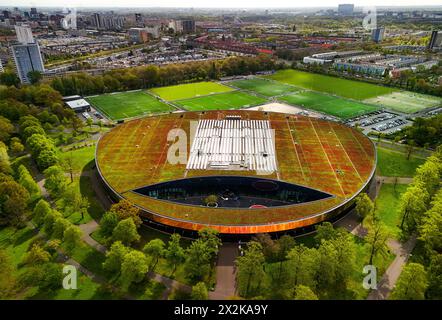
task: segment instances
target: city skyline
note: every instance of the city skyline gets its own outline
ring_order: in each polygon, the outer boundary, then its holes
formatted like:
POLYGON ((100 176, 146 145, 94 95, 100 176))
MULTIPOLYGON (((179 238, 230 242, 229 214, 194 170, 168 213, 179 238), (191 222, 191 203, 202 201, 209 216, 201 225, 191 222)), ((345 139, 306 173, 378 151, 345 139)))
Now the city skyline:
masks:
POLYGON ((176 0, 152 0, 148 1, 138 0, 130 0, 126 1, 118 0, 113 1, 103 0, 97 0, 92 3, 82 0, 64 0, 60 1, 52 0, 30 1, 26 0, 16 0, 12 6, 9 1, 4 0, 0 0, 0 6, 5 7, 85 7, 117 7, 121 8, 136 7, 150 7, 173 8, 269 8, 301 8, 324 7, 336 7, 340 4, 345 3, 351 3, 358 7, 366 6, 395 7, 401 7, 414 6, 418 7, 433 6, 440 6, 440 0, 426 0, 422 1, 414 0, 391 0, 387 1, 377 0, 373 1, 367 0, 345 1, 327 0, 310 0, 308 6, 304 5, 300 5, 289 0, 280 0, 272 1, 271 7, 266 1, 259 2, 252 0, 244 0, 239 3, 233 0, 227 0, 222 3, 210 3, 200 0, 189 0, 184 6, 182 1, 176 0))

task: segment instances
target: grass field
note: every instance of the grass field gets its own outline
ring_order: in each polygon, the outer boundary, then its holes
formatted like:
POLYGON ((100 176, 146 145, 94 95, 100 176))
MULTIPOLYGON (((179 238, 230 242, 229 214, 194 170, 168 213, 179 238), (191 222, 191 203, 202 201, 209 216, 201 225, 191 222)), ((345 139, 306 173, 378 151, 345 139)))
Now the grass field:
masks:
POLYGON ((393 184, 382 184, 379 194, 376 200, 376 211, 381 220, 384 224, 389 232, 394 238, 399 239, 401 234, 401 231, 399 227, 400 223, 400 216, 398 208, 399 206, 400 197, 407 189, 408 185, 404 184, 397 184, 395 189, 393 184))
POLYGON ((344 79, 323 75, 288 69, 289 70, 281 70, 270 76, 265 76, 265 77, 304 88, 322 92, 325 92, 344 97, 359 100, 367 99, 391 93, 397 90, 393 89, 363 82, 344 79))
POLYGON ((300 106, 317 111, 332 115, 343 119, 347 119, 377 110, 378 108, 372 105, 365 104, 355 101, 348 100, 328 95, 309 91, 303 91, 305 92, 295 93, 280 97, 278 99, 288 103, 288 104, 300 106))
POLYGON ((93 107, 97 109, 104 114, 104 115, 112 120, 119 120, 148 114, 166 112, 174 110, 172 107, 160 101, 155 97, 143 91, 131 91, 133 92, 128 92, 100 95, 87 98, 93 107))
POLYGON ((442 105, 442 99, 438 97, 411 92, 403 91, 398 92, 394 92, 390 94, 384 95, 369 99, 365 100, 365 102, 377 104, 394 110, 406 113, 412 113, 417 112, 424 109, 438 106, 442 105))
POLYGON ((257 78, 253 78, 255 79, 251 79, 243 80, 233 81, 228 84, 230 84, 241 89, 249 90, 258 93, 262 95, 271 97, 301 90, 296 87, 289 85, 284 84, 274 81, 263 79, 257 78))
POLYGON ((193 83, 177 85, 165 87, 155 88, 151 89, 150 91, 165 100, 172 101, 193 98, 199 96, 209 95, 215 93, 219 93, 233 91, 234 89, 224 85, 218 83, 212 82, 199 82, 197 83, 193 83))
POLYGON ((406 177, 412 177, 416 170, 416 168, 425 162, 425 159, 417 157, 411 155, 409 160, 406 159, 406 155, 403 153, 390 150, 383 148, 378 147, 377 150, 378 161, 377 166, 379 172, 381 176, 406 177))
POLYGON ((235 92, 225 93, 184 100, 174 102, 180 106, 187 110, 191 111, 210 110, 222 110, 235 109, 258 105, 266 102, 266 99, 255 96, 242 92, 235 92))

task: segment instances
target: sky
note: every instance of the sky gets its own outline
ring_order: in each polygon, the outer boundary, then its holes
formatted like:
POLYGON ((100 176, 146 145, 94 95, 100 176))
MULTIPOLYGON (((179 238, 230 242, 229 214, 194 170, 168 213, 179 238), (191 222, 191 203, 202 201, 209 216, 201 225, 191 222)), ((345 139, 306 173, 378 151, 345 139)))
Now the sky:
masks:
POLYGON ((121 7, 127 8, 134 7, 196 7, 236 8, 257 7, 263 8, 278 7, 337 7, 338 3, 353 3, 357 6, 419 6, 442 5, 441 0, 345 0, 341 1, 337 0, 311 0, 307 1, 291 0, 227 0, 219 1, 197 0, 92 0, 94 1, 86 0, 0 0, 0 6, 12 7, 13 6, 36 7, 46 7, 50 6, 57 7, 121 7))

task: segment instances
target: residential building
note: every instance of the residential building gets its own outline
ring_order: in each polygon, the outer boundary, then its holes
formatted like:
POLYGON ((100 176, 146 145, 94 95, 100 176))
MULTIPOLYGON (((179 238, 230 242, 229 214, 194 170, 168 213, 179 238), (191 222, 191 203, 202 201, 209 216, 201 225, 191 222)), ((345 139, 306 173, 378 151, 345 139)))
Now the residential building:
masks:
POLYGON ((38 43, 29 43, 27 44, 22 44, 12 45, 10 49, 11 49, 12 54, 18 77, 22 83, 30 83, 28 75, 30 71, 39 71, 43 73, 45 71, 43 62, 40 50, 38 43))
POLYGON ((182 27, 182 31, 185 33, 195 33, 196 29, 195 21, 193 20, 183 20, 181 21, 182 27))
POLYGON ((442 33, 439 32, 439 31, 433 30, 435 31, 432 31, 430 40, 428 45, 428 49, 432 49, 435 47, 441 47, 442 45, 442 33))
POLYGON ((144 28, 131 28, 128 30, 128 34, 131 42, 133 43, 137 43, 139 44, 148 42, 149 38, 149 36, 147 30, 144 28))
POLYGON ((338 7, 338 14, 343 15, 352 15, 354 11, 354 4, 339 4, 338 7))
POLYGON ((372 30, 372 36, 371 34, 372 41, 376 42, 377 43, 381 42, 383 40, 385 29, 384 27, 380 27, 372 30))

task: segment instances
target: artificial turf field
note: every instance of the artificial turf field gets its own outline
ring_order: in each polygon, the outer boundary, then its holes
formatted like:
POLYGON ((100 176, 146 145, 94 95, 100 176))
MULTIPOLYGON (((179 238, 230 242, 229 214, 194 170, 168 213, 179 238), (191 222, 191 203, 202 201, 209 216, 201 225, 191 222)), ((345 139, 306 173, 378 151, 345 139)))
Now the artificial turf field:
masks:
POLYGON ((155 97, 143 91, 134 91, 130 92, 116 93, 89 97, 87 99, 91 104, 91 105, 98 110, 111 120, 117 120, 155 113, 167 112, 174 110, 172 107, 160 101, 155 97))
POLYGON ((165 87, 154 88, 150 90, 153 93, 165 100, 171 101, 187 99, 196 97, 201 96, 209 95, 215 93, 219 93, 233 91, 234 89, 224 85, 218 83, 212 82, 200 82, 196 83, 193 83, 177 85, 165 87))
POLYGON ((260 94, 266 96, 270 97, 292 92, 299 91, 300 89, 296 87, 275 81, 264 79, 256 78, 251 79, 240 80, 229 82, 229 84, 239 88, 255 92, 260 94))
POLYGON ((266 99, 255 96, 239 91, 234 92, 222 93, 178 101, 173 102, 177 105, 189 111, 212 110, 223 110, 243 108, 257 105, 262 104, 267 102, 266 99))
POLYGON ((398 111, 406 113, 412 113, 417 112, 424 109, 438 106, 442 105, 442 99, 438 97, 411 92, 403 91, 395 92, 390 94, 377 97, 365 100, 364 102, 373 103, 398 111))
POLYGON ((303 107, 338 117, 343 119, 347 119, 380 109, 375 106, 362 103, 324 94, 308 91, 304 91, 299 93, 294 93, 277 98, 289 104, 303 107))
POLYGON ((363 100, 391 93, 397 90, 368 83, 344 79, 323 75, 289 69, 287 70, 281 70, 272 75, 264 77, 304 88, 327 93, 357 100, 363 100))

